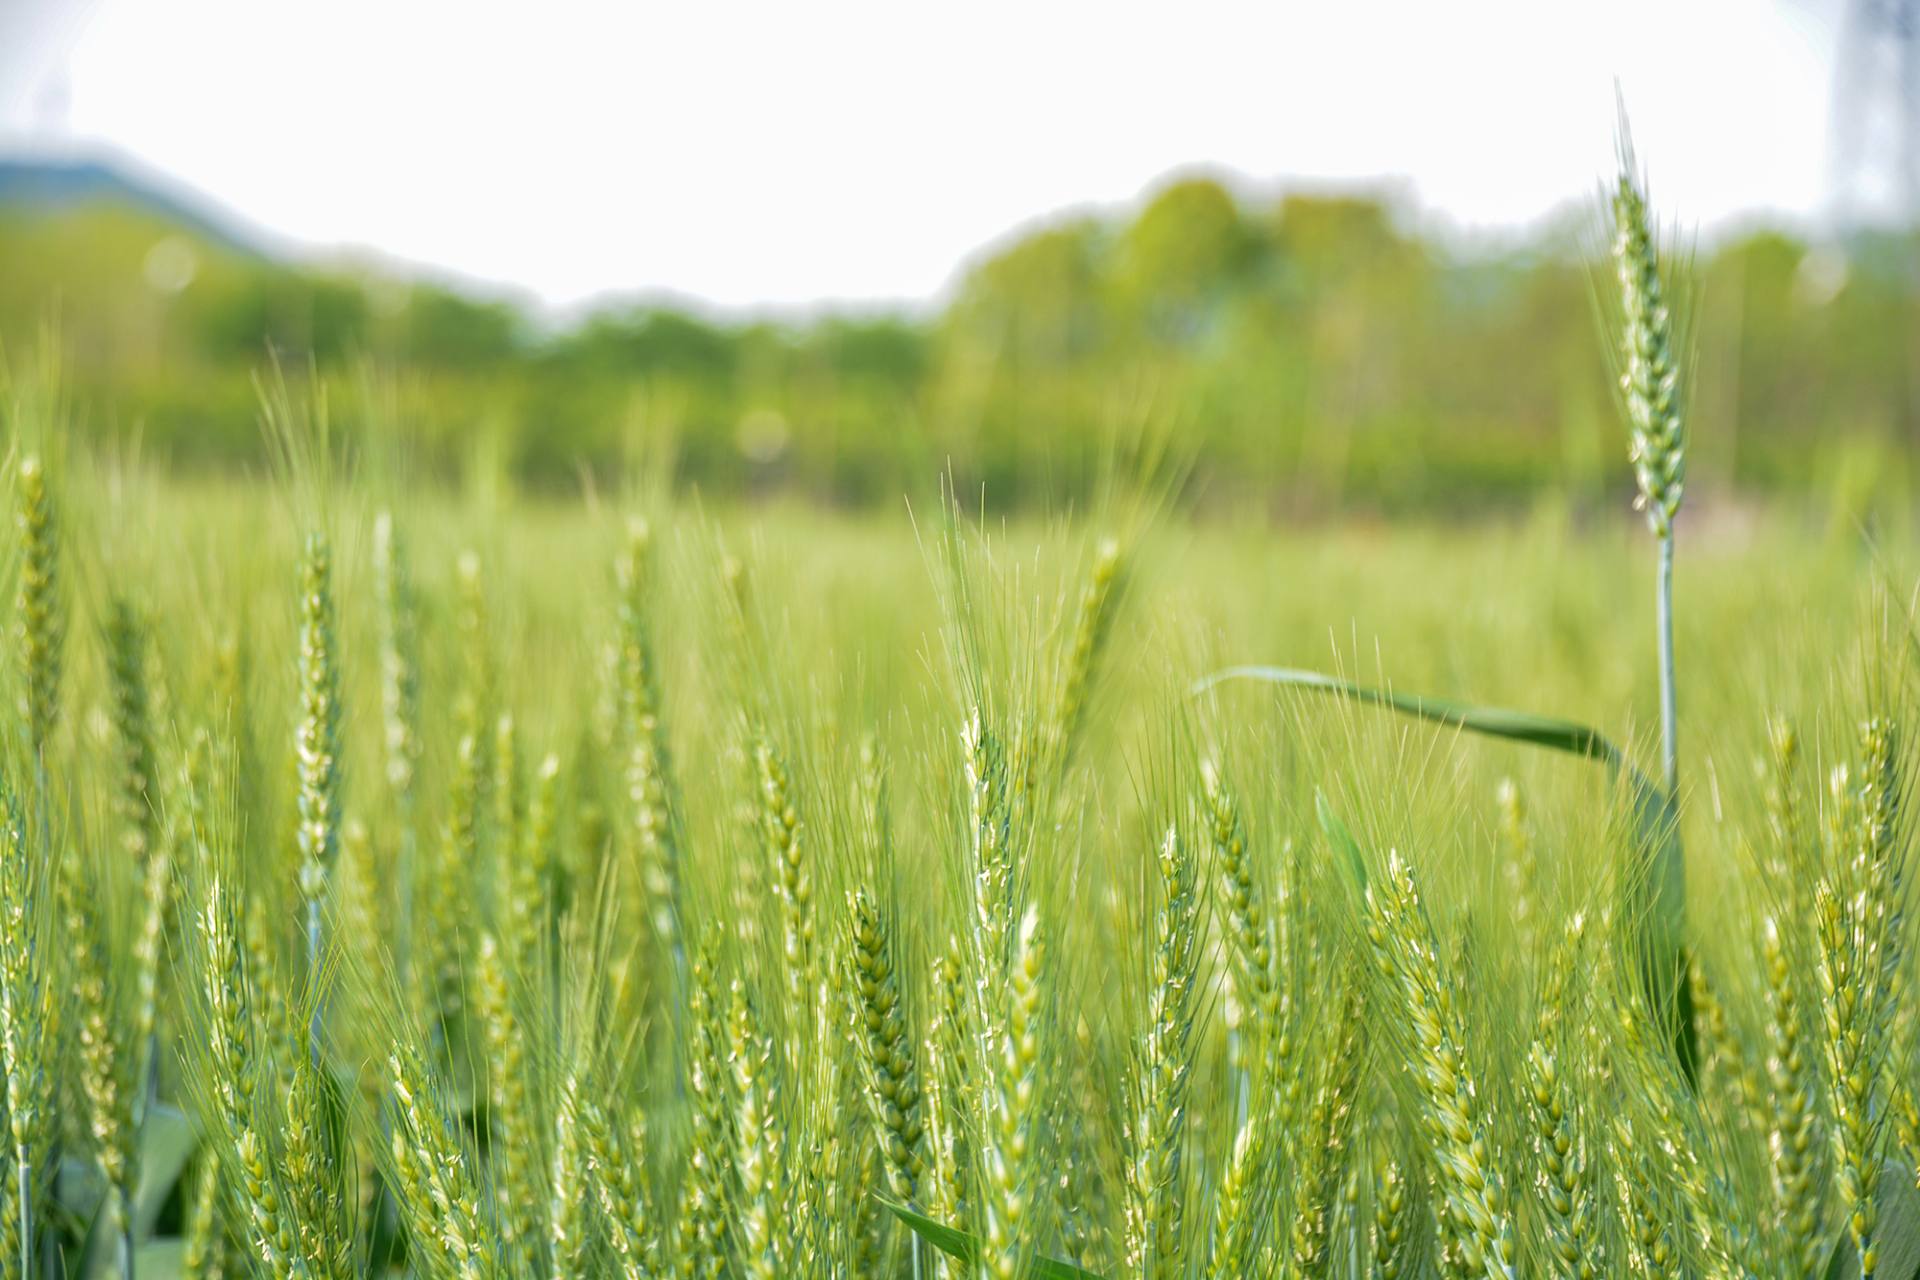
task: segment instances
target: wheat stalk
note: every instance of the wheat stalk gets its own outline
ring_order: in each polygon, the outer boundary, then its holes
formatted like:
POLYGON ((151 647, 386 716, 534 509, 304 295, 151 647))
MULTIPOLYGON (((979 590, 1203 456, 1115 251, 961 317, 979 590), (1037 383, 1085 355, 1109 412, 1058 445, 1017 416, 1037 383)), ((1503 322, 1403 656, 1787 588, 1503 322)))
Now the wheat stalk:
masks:
POLYGON ((457 1016, 464 1003, 461 966, 469 917, 465 886, 480 873, 480 814, 482 802, 481 756, 475 737, 464 733, 458 740, 449 784, 447 807, 437 857, 423 886, 420 923, 414 932, 423 939, 414 985, 428 1021, 437 1016, 443 1023, 457 1016))
POLYGON ((1293 1199, 1289 1207, 1288 1274, 1303 1277, 1324 1276, 1330 1264, 1333 1224, 1344 1188, 1353 1186, 1346 1163, 1357 1095, 1365 1073, 1365 985, 1352 977, 1343 981, 1331 1051, 1322 1059, 1317 1083, 1298 1135, 1290 1135, 1293 1199))
POLYGON ((73 1002, 78 1012, 79 1087, 86 1104, 86 1121, 96 1163, 106 1181, 119 1231, 120 1271, 124 1278, 133 1275, 133 1203, 136 1156, 133 1107, 134 1084, 126 1065, 133 1060, 119 1046, 120 1003, 109 956, 89 886, 78 885, 72 871, 56 879, 56 889, 69 945, 68 976, 73 1002))
POLYGON ((299 1254, 317 1276, 345 1278, 356 1273, 354 1251, 357 1233, 344 1188, 342 1161, 329 1125, 332 1109, 325 1095, 327 1082, 311 1058, 297 1053, 291 1055, 291 1086, 287 1092, 285 1113, 280 1128, 277 1160, 297 1234, 299 1254))
POLYGON ((785 975, 788 1006, 799 1026, 810 1027, 818 979, 814 953, 813 887, 803 830, 791 783, 783 759, 770 742, 763 739, 753 748, 760 789, 760 821, 772 867, 772 882, 781 910, 782 971, 785 975))
POLYGON ((1038 910, 1030 906, 1020 921, 1007 975, 1004 1019, 990 1044, 984 1084, 987 1090, 981 1157, 982 1185, 978 1212, 983 1224, 980 1274, 993 1280, 1014 1280, 1031 1248, 1035 1217, 1031 1202, 1038 1179, 1034 1163, 1039 1117, 1040 1028, 1043 962, 1038 910))
POLYGON ((1016 919, 1018 894, 1012 848, 1011 807, 1004 753, 999 739, 988 726, 981 709, 974 707, 963 724, 961 736, 968 808, 966 836, 973 884, 973 955, 976 981, 987 984, 980 994, 989 1005, 997 999, 999 975, 1009 961, 1009 948, 1016 919))
MULTIPOLYGON (((337 854, 340 823, 340 697, 334 617, 331 550, 324 536, 311 532, 306 541, 300 567, 300 604, 298 673, 299 707, 294 752, 298 782, 296 844, 300 861, 298 881, 306 912, 308 972, 318 972, 322 954, 322 908, 329 873, 337 854)), ((316 1000, 308 1032, 310 1059, 320 1062, 322 1006, 316 1000)))
POLYGON ((493 723, 497 680, 492 645, 489 600, 480 554, 470 549, 460 552, 455 564, 456 620, 460 677, 453 708, 456 733, 462 738, 470 737, 475 741, 476 773, 482 788, 492 773, 492 761, 486 754, 491 744, 486 734, 493 723))
POLYGON ((745 984, 736 979, 732 985, 732 1008, 729 1027, 729 1056, 735 1100, 735 1169, 740 1199, 734 1225, 738 1235, 738 1261, 743 1275, 759 1280, 771 1280, 780 1275, 783 1261, 775 1236, 775 1214, 784 1192, 779 1180, 782 1167, 781 1132, 775 1118, 778 1104, 772 1049, 760 1032, 757 1012, 745 984))
POLYGON ((1100 655, 1106 646, 1124 577, 1124 557, 1117 539, 1103 537, 1095 548, 1093 562, 1077 602, 1071 639, 1056 700, 1045 726, 1041 752, 1028 759, 1019 773, 1023 793, 1033 790, 1035 766, 1056 771, 1065 770, 1085 719, 1086 704, 1100 655))
POLYGON ((735 1135, 730 1095, 731 1074, 727 1058, 727 1012, 723 1006, 714 956, 699 955, 690 970, 688 1026, 691 1043, 687 1057, 691 1129, 681 1206, 675 1236, 681 1280, 712 1280, 726 1271, 732 1202, 731 1181, 735 1135))
POLYGON ((206 1022, 208 1077, 206 1084, 213 1116, 227 1142, 222 1168, 230 1174, 247 1241, 258 1265, 276 1280, 306 1280, 312 1274, 299 1250, 299 1234, 288 1199, 257 1123, 256 1087, 261 1069, 256 1053, 252 984, 234 910, 223 880, 211 879, 199 917, 206 1022))
POLYGON ((619 733, 625 755, 624 780, 634 848, 654 932, 677 970, 685 965, 679 920, 679 840, 675 830, 671 759, 663 717, 656 656, 649 622, 652 554, 651 528, 642 520, 630 523, 627 549, 618 562, 618 630, 617 673, 619 733))
POLYGON ((580 1129, 581 1082, 576 1072, 570 1070, 561 1083, 554 1109, 553 1152, 548 1174, 548 1243, 549 1263, 554 1280, 581 1280, 589 1274, 590 1238, 587 1211, 588 1198, 585 1141, 580 1129))
POLYGON ((1518 784, 1511 778, 1504 778, 1497 784, 1496 797, 1499 813, 1499 828, 1506 856, 1503 868, 1510 900, 1509 908, 1519 946, 1524 956, 1539 956, 1540 867, 1538 851, 1529 825, 1526 805, 1518 784))
POLYGON ((1384 876, 1368 883, 1366 933, 1380 974, 1399 998, 1414 1053, 1406 1068, 1421 1098, 1423 1124, 1432 1148, 1441 1202, 1436 1206, 1444 1223, 1454 1229, 1464 1266, 1472 1273, 1505 1280, 1515 1277, 1515 1250, 1503 1183, 1491 1156, 1490 1135, 1474 1077, 1466 1061, 1454 994, 1439 960, 1431 931, 1408 865, 1396 851, 1390 853, 1384 876))
MULTIPOLYGON (((1218 873, 1224 919, 1232 951, 1235 994, 1244 1000, 1249 1016, 1247 1023, 1254 1047, 1252 1057, 1260 1066, 1260 1089, 1277 1087, 1292 1049, 1288 1036, 1289 1002, 1279 973, 1284 960, 1287 895, 1284 886, 1278 896, 1278 910, 1270 911, 1255 873, 1246 830, 1238 804, 1224 786, 1216 766, 1208 762, 1202 773, 1202 807, 1218 873)), ((1278 1121, 1284 1127, 1288 1121, 1283 1114, 1278 1121)))
POLYGON ((888 922, 865 891, 856 890, 849 898, 849 941, 845 978, 854 1049, 891 1193, 902 1202, 915 1203, 926 1165, 919 1077, 894 963, 892 937, 888 922))
POLYGON ((475 972, 476 1003, 485 1049, 486 1097, 493 1130, 495 1214, 503 1247, 510 1258, 525 1259, 534 1245, 535 1227, 528 1214, 539 1203, 538 1182, 542 1163, 530 1084, 531 1067, 526 1038, 500 945, 492 932, 481 935, 475 972))
POLYGON ((42 935, 42 880, 14 793, 0 785, 0 1059, 4 1059, 6 1110, 14 1164, 21 1277, 31 1277, 36 1195, 33 1176, 36 1147, 47 1131, 50 1105, 48 1004, 50 995, 42 935))
POLYGON ((509 884, 509 935, 512 940, 512 953, 521 966, 531 966, 543 950, 554 917, 557 879, 561 873, 561 834, 563 774, 559 755, 548 753, 537 768, 529 806, 526 844, 509 884))
POLYGON ((21 543, 21 565, 19 573, 15 628, 23 679, 23 714, 29 731, 29 743, 36 762, 42 762, 59 717, 64 634, 60 569, 60 544, 55 503, 42 460, 31 453, 21 459, 17 473, 19 499, 15 520, 21 543))
POLYGON ((1622 300, 1624 365, 1621 379, 1630 433, 1630 455, 1639 489, 1637 505, 1645 514, 1658 543, 1657 621, 1661 686, 1661 718, 1665 788, 1669 797, 1677 797, 1676 705, 1672 621, 1673 524, 1684 493, 1686 438, 1681 407, 1679 368, 1673 328, 1643 186, 1623 124, 1620 173, 1613 193, 1614 249, 1622 300))
POLYGON ((223 1189, 218 1158, 211 1150, 202 1153, 191 1185, 182 1251, 181 1274, 184 1280, 227 1280, 226 1223, 222 1213, 223 1189))
MULTIPOLYGON (((959 937, 950 935, 945 952, 935 956, 929 968, 933 1010, 923 1043, 927 1164, 924 1198, 928 1211, 941 1221, 962 1221, 967 1217, 968 1200, 964 1178, 970 1162, 963 1132, 963 1065, 966 1054, 966 1000, 963 953, 959 937)), ((948 1263, 941 1261, 944 1274, 948 1263)))
POLYGON ((1862 764, 1857 780, 1844 769, 1835 769, 1832 781, 1831 827, 1841 866, 1816 891, 1815 920, 1827 1080, 1836 1186, 1865 1280, 1876 1274, 1877 1193, 1885 1145, 1885 1069, 1892 1023, 1893 980, 1900 962, 1900 888, 1903 854, 1896 827, 1901 796, 1892 725, 1873 719, 1862 730, 1862 764))
POLYGON ((1205 1272, 1207 1280, 1233 1280, 1247 1274, 1260 1250, 1261 1236, 1256 1214, 1260 1175, 1268 1164, 1268 1145, 1277 1127, 1263 1117, 1240 1125, 1215 1191, 1208 1263, 1205 1272))
POLYGON ((1589 1119, 1583 1106, 1580 1073, 1569 1076, 1562 1064, 1579 1049, 1578 1028, 1569 1025, 1569 1015, 1575 1011, 1571 980, 1583 960, 1587 921, 1583 913, 1574 914, 1555 947, 1541 994, 1534 1032, 1527 1050, 1523 1087, 1535 1165, 1533 1176, 1550 1273, 1559 1280, 1589 1280, 1602 1274, 1605 1259, 1598 1188, 1589 1119))
POLYGON ((1144 1274, 1166 1274, 1178 1265, 1184 1226, 1184 1190, 1181 1176, 1186 1127, 1199 956, 1199 915, 1195 862, 1175 827, 1169 825, 1155 857, 1163 900, 1155 923, 1156 948, 1152 962, 1146 1030, 1137 1071, 1132 1159, 1128 1167, 1126 1263, 1144 1274))
POLYGON ((111 717, 120 750, 120 785, 117 799, 120 807, 123 845, 131 861, 142 867, 156 842, 155 761, 150 718, 147 658, 150 643, 147 625, 134 605, 124 597, 116 596, 109 603, 106 631, 111 717))
POLYGON ((587 1176, 593 1193, 609 1225, 620 1274, 626 1280, 651 1280, 657 1274, 648 1210, 637 1167, 637 1152, 626 1144, 599 1104, 583 1099, 578 1103, 578 1123, 587 1176))
POLYGON ((408 1220, 412 1240, 436 1273, 468 1280, 482 1280, 496 1272, 500 1246, 482 1215, 480 1193, 453 1121, 412 1049, 403 1046, 390 1056, 388 1083, 393 1103, 391 1153, 400 1204, 408 1220))
POLYGON ((1678 1278, 1688 1274, 1675 1224, 1682 1216, 1675 1205, 1663 1197, 1660 1157, 1643 1131, 1627 1114, 1616 1115, 1608 1133, 1607 1151, 1614 1174, 1622 1222, 1626 1234, 1629 1272, 1642 1280, 1662 1280, 1666 1277, 1678 1278))

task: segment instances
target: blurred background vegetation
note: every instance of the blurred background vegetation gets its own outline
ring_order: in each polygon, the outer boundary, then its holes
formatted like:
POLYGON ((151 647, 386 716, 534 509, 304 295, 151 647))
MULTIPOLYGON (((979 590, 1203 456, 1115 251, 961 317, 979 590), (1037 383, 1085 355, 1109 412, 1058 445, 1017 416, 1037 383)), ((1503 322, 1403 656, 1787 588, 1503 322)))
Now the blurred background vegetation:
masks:
MULTIPOLYGON (((1059 220, 1002 242, 966 268, 938 310, 780 319, 723 316, 656 302, 610 302, 559 321, 508 299, 411 279, 392 269, 291 261, 125 182, 69 183, 58 192, 18 167, 0 175, 0 343, 12 359, 51 340, 83 432, 124 439, 182 469, 226 469, 259 460, 257 377, 270 358, 338 384, 335 413, 405 442, 416 476, 452 478, 482 455, 535 491, 614 481, 642 453, 682 485, 720 497, 785 493, 842 506, 893 505, 950 468, 962 493, 984 484, 998 507, 1061 507, 1085 499, 1116 452, 1158 439, 1184 464, 1195 501, 1305 519, 1329 512, 1465 515, 1553 498, 1580 509, 1617 504, 1629 487, 1595 300, 1609 292, 1597 214, 1500 241, 1464 242, 1420 231, 1415 213, 1378 194, 1297 194, 1257 203, 1205 178, 1170 181, 1130 213, 1059 220)), ((1880 232, 1814 245, 1777 230, 1749 230, 1697 248, 1684 313, 1692 353, 1693 486, 1707 498, 1805 494, 1847 516, 1906 508, 1920 427, 1920 235, 1880 232)))

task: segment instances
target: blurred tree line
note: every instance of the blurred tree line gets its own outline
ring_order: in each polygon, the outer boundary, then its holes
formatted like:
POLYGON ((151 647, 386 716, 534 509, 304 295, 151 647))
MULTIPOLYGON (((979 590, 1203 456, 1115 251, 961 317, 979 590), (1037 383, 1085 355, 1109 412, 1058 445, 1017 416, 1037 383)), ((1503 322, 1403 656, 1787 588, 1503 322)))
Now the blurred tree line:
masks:
MULTIPOLYGON (((780 489, 846 505, 898 500, 950 466, 963 492, 983 483, 998 505, 1073 502, 1095 484, 1112 453, 1146 437, 1164 442, 1205 496, 1305 514, 1332 509, 1469 511, 1559 492, 1578 502, 1611 500, 1628 484, 1596 309, 1612 290, 1596 219, 1494 244, 1465 246, 1421 232, 1390 199, 1305 194, 1252 204, 1211 180, 1168 184, 1131 217, 1068 220, 1011 240, 972 264, 937 315, 824 315, 801 322, 723 319, 661 304, 609 306, 557 327, 513 304, 367 270, 297 266, 208 241, 132 207, 99 204, 52 213, 0 207, 0 341, 13 348, 51 326, 87 430, 132 433, 181 466, 221 465, 259 454, 255 378, 267 355, 350 383, 378 370, 377 430, 403 432, 415 464, 428 472, 457 470, 480 438, 528 485, 558 487, 617 475, 640 453, 669 463, 676 480, 722 495, 780 489)), ((1687 305, 1696 486, 1813 493, 1850 508, 1906 501, 1920 430, 1920 236, 1882 233, 1824 245, 1761 230, 1723 239, 1694 256, 1687 305)))

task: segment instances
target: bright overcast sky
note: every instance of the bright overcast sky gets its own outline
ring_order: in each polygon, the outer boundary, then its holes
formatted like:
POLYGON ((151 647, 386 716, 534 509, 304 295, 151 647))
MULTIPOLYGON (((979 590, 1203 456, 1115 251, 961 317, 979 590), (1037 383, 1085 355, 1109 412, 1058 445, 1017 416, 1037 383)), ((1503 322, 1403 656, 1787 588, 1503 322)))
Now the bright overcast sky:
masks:
POLYGON ((487 3, 483 0, 0 0, 0 147, 105 148, 133 156, 304 246, 360 246, 570 304, 605 291, 670 290, 727 305, 929 297, 945 287, 962 259, 1021 223, 1074 205, 1128 202, 1172 169, 1207 165, 1255 184, 1395 177, 1429 214, 1466 227, 1519 225, 1590 193, 1610 158, 1614 79, 1623 85, 1660 203, 1685 226, 1707 227, 1754 210, 1815 215, 1827 198, 1832 53, 1843 0, 1196 0, 1135 6, 1116 0, 972 0, 964 5, 875 0, 487 3))

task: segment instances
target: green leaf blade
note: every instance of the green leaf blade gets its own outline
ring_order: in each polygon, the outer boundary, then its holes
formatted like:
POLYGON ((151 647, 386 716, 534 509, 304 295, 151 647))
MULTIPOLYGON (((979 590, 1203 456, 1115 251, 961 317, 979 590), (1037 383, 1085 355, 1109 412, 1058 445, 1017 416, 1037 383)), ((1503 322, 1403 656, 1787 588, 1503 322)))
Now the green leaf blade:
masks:
MULTIPOLYGON (((968 1233, 936 1221, 896 1201, 876 1196, 879 1203, 921 1238, 951 1258, 966 1263, 978 1261, 979 1243, 968 1233)), ((1051 1259, 1035 1259, 1029 1265, 1030 1273, 1039 1280, 1103 1280, 1097 1274, 1071 1264, 1051 1259)))
MULTIPOLYGON (((1668 1025, 1676 1055, 1689 1079, 1693 1077, 1696 1053, 1686 980, 1685 933, 1685 866, 1675 798, 1636 768, 1620 748, 1593 728, 1558 717, 1395 692, 1308 670, 1262 665, 1245 665, 1225 669, 1196 682, 1194 693, 1204 693, 1230 681, 1244 680, 1319 693, 1492 738, 1548 748, 1602 763, 1629 787, 1634 823, 1634 864, 1625 882, 1627 916, 1639 922, 1642 980, 1652 1015, 1668 1025)), ((1361 867, 1360 884, 1365 885, 1364 865, 1351 835, 1320 796, 1315 802, 1323 831, 1351 866, 1361 867)))
POLYGON ((1360 703, 1388 708, 1428 722, 1456 727, 1482 735, 1541 746, 1591 758, 1616 767, 1626 767, 1625 753, 1596 730, 1573 721, 1503 708, 1484 707, 1446 699, 1403 694, 1367 686, 1319 672, 1273 666, 1234 666, 1207 677, 1195 685, 1195 692, 1206 692, 1228 681, 1245 680, 1326 693, 1360 703))
POLYGON ((1323 832, 1332 847, 1341 857, 1358 888, 1364 891, 1368 882, 1368 874, 1359 844, 1344 822, 1333 809, 1323 792, 1316 788, 1315 799, 1316 815, 1323 832))

